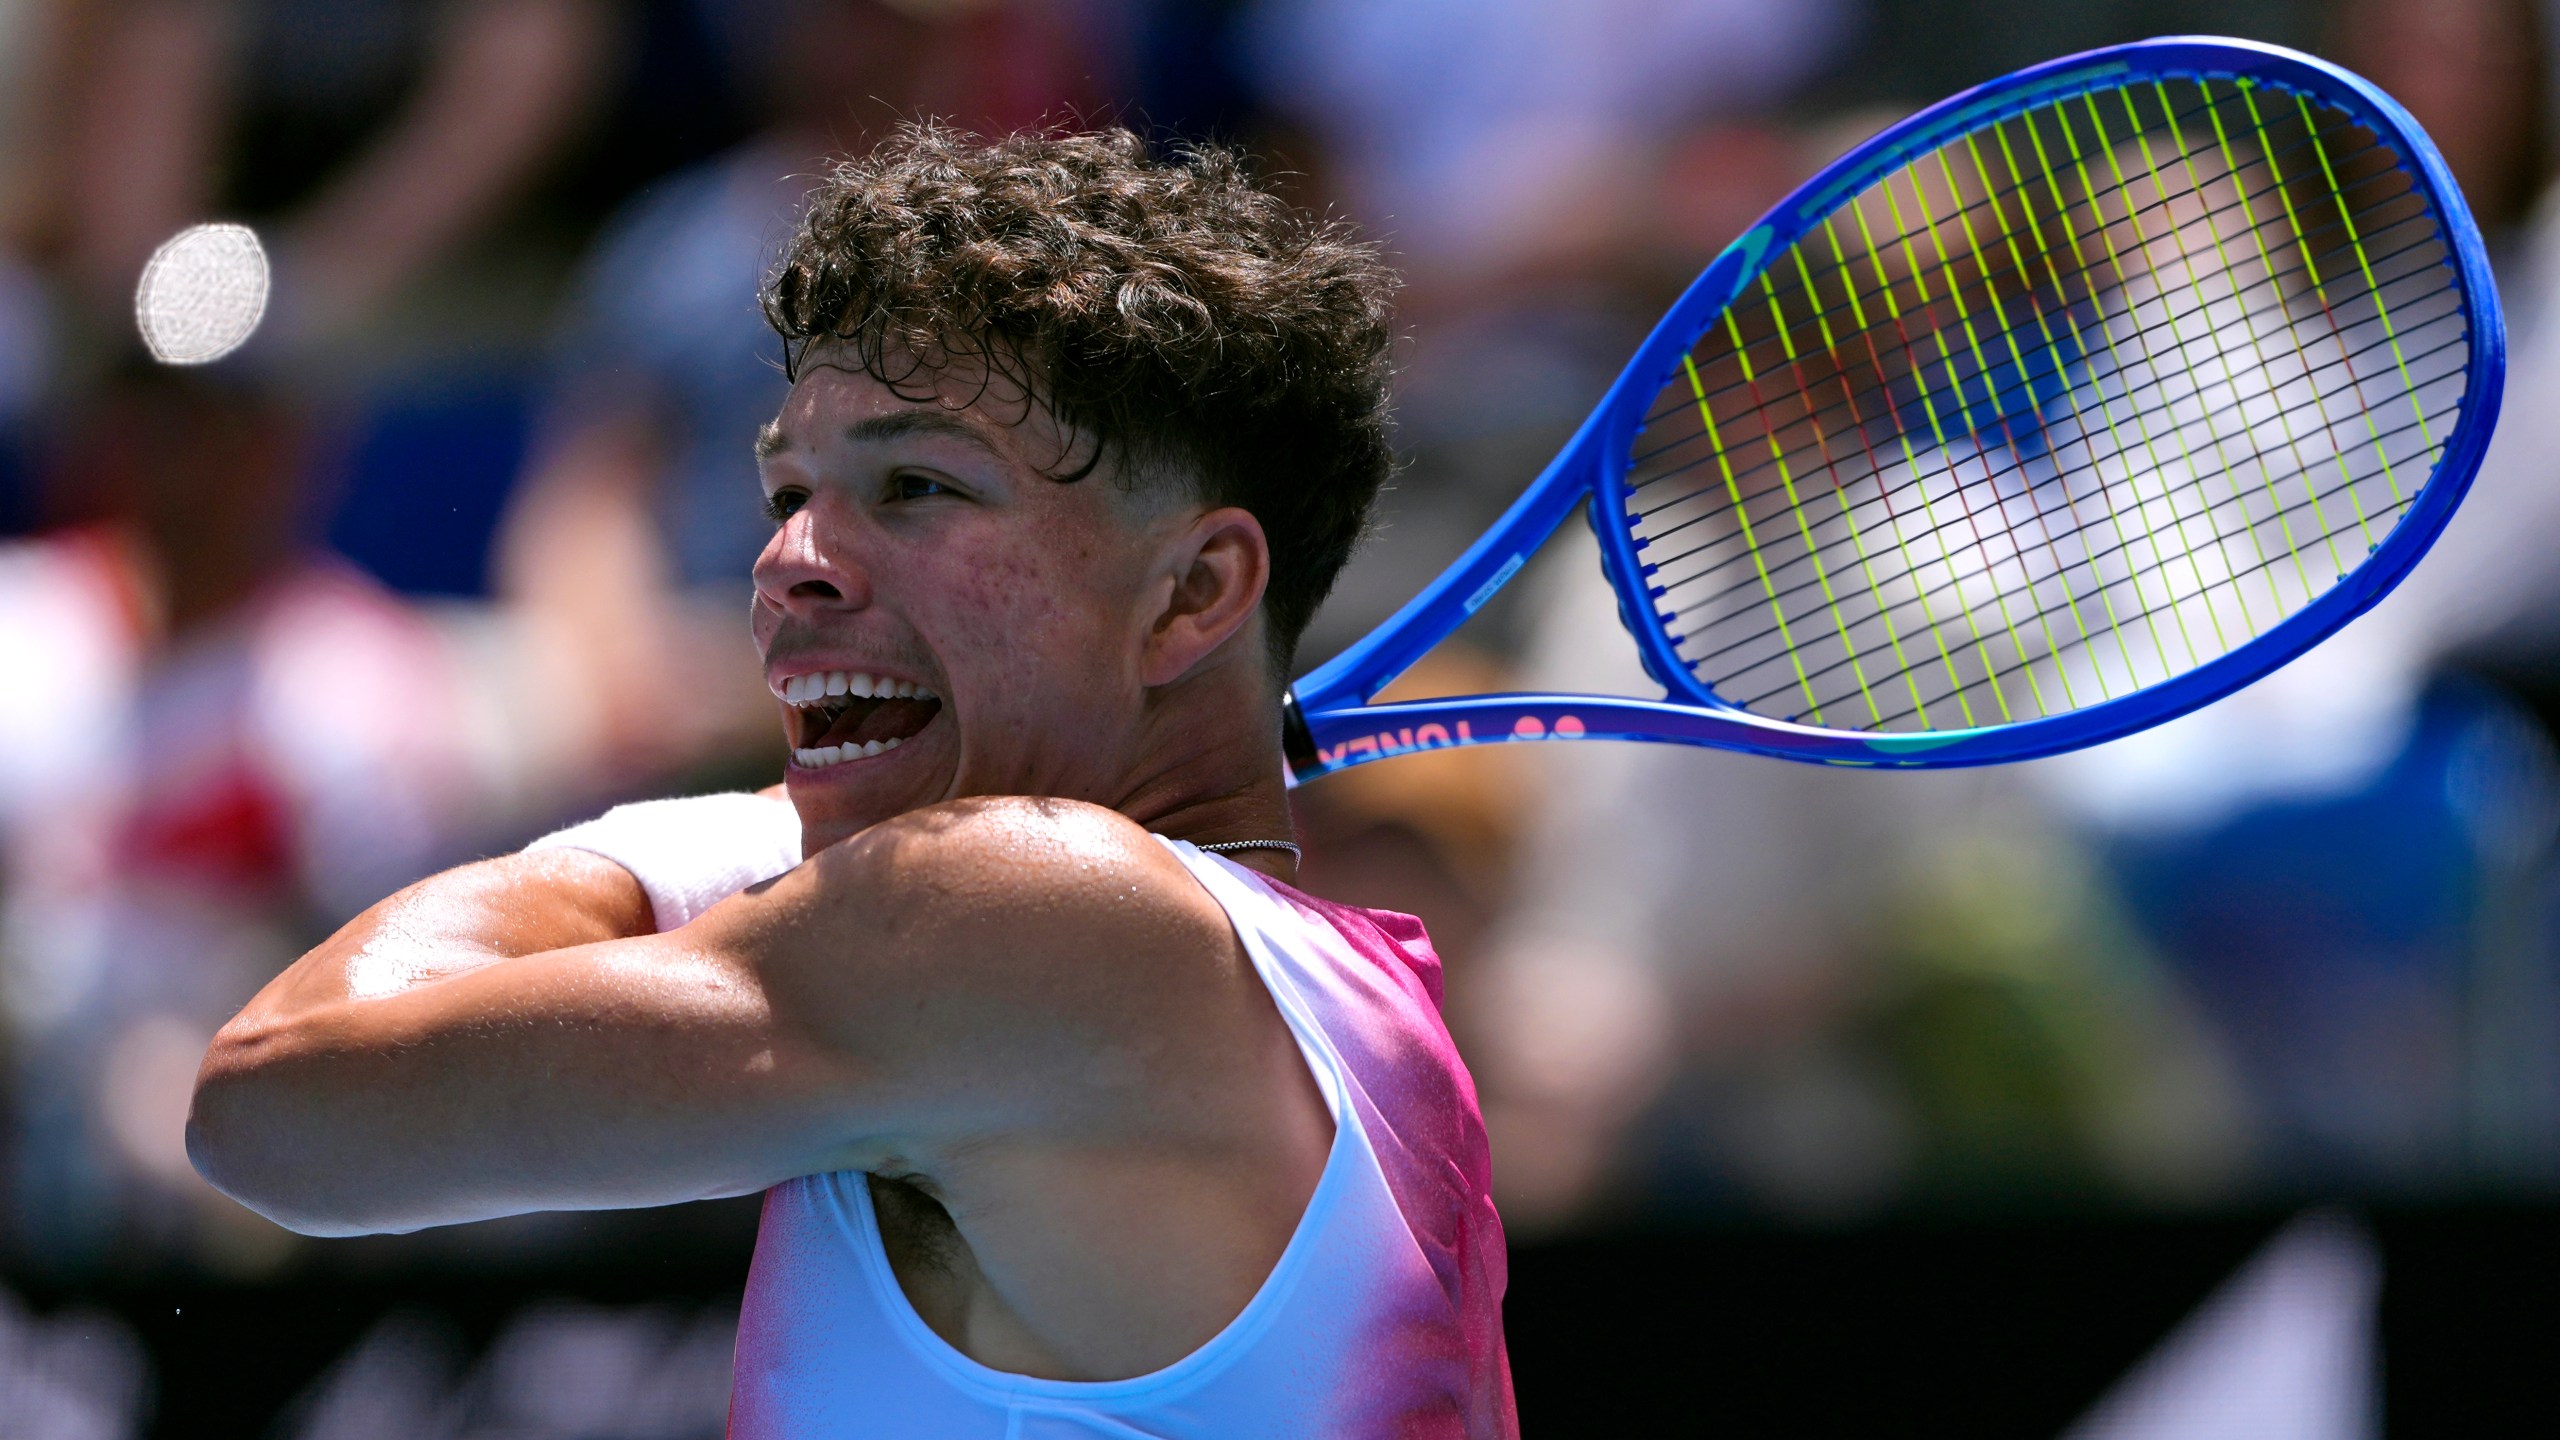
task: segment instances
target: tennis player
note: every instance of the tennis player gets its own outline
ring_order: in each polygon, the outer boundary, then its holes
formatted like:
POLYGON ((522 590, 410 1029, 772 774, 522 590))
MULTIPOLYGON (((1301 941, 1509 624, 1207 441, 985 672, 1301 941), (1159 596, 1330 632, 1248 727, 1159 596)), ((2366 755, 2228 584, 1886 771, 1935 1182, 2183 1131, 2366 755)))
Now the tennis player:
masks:
POLYGON ((1439 1015, 1439 966, 1418 923, 1298 892, 1277 707, 1293 645, 1350 551, 1390 461, 1384 434, 1390 279, 1368 246, 1290 211, 1215 151, 1158 161, 1128 132, 979 143, 917 127, 824 182, 764 296, 795 383, 755 446, 775 533, 754 568, 753 630, 792 750, 784 791, 639 804, 393 894, 287 970, 215 1038, 195 1095, 190 1150, 211 1182, 287 1226, 321 1236, 404 1230, 536 1210, 635 1206, 765 1192, 737 1348, 733 1436, 1509 1436, 1517 1431, 1499 1319, 1506 1260, 1474 1090, 1439 1015))

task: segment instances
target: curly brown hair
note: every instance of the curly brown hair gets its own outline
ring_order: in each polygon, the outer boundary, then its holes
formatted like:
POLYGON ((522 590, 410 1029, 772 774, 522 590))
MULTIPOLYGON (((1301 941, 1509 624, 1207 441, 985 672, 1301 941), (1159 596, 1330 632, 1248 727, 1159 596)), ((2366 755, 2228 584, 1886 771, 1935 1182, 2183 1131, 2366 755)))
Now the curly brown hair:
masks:
POLYGON ((1132 131, 1016 134, 991 143, 930 123, 905 125, 867 156, 838 163, 824 178, 763 293, 764 312, 785 341, 786 370, 796 379, 812 346, 823 343, 901 393, 958 361, 1007 377, 1057 418, 1099 442, 1082 464, 1052 478, 1072 484, 1110 456, 1133 478, 1182 476, 1205 504, 1245 508, 1263 525, 1273 554, 1264 603, 1274 662, 1284 673, 1296 643, 1354 548, 1391 462, 1386 417, 1393 272, 1345 224, 1308 217, 1254 184, 1237 153, 1191 145, 1159 157, 1132 131))

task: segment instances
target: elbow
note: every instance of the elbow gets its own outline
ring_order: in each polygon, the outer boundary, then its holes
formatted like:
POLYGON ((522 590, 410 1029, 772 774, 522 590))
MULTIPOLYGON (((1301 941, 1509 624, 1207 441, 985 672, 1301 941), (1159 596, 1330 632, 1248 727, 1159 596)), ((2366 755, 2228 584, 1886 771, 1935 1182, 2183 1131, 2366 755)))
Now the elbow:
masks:
POLYGON ((185 1128, 185 1148, 196 1173, 217 1190, 279 1226, 305 1235, 335 1237, 379 1232, 390 1227, 367 1223, 332 1177, 324 1150, 300 1118, 274 1037, 239 1033, 242 1022, 236 1021, 216 1036, 199 1073, 185 1128))
POLYGON ((331 1226, 297 1202, 296 1187, 257 1152, 258 1148, 244 1136, 241 1120, 200 1082, 185 1128, 185 1149, 196 1173, 219 1192, 279 1226, 308 1236, 349 1233, 331 1226))

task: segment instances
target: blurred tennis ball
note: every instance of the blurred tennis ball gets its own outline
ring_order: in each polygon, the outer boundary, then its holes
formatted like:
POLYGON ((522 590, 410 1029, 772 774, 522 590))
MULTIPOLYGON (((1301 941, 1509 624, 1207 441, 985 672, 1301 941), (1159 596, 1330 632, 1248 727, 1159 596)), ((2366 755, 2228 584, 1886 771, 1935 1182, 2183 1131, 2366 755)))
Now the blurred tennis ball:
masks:
POLYGON ((158 247, 145 265, 136 292, 136 321, 142 340, 156 360, 169 365, 198 365, 217 360, 239 348, 256 330, 267 308, 271 275, 265 250, 249 227, 231 223, 205 223, 186 228, 158 247))

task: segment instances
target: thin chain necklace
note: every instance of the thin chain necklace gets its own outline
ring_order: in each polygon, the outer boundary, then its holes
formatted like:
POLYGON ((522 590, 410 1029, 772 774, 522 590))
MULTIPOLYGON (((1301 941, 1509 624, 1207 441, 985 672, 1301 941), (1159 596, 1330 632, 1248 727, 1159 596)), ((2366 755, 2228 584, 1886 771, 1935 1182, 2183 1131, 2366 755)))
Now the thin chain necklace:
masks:
POLYGON ((1301 846, 1289 841, 1268 839, 1257 839, 1205 844, 1194 847, 1206 852, 1221 853, 1263 849, 1287 851, 1291 857, 1293 868, 1302 863, 1301 846))

